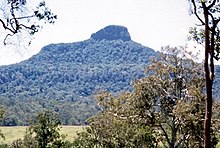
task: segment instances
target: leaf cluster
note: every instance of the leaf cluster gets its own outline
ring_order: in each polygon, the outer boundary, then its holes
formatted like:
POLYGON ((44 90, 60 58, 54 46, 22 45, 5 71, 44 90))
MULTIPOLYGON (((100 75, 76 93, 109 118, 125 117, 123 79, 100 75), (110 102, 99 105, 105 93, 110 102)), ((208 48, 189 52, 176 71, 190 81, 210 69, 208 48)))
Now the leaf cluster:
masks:
POLYGON ((199 43, 200 44, 204 44, 205 42, 205 30, 200 28, 205 25, 205 21, 203 18, 203 12, 206 11, 207 11, 208 19, 207 25, 209 33, 209 36, 206 38, 209 38, 210 41, 209 46, 212 48, 213 52, 213 57, 217 60, 219 60, 220 46, 220 34, 219 25, 220 19, 219 15, 220 11, 220 2, 217 0, 209 0, 205 1, 197 0, 189 0, 193 7, 191 11, 198 19, 200 21, 200 25, 197 25, 197 27, 191 27, 189 31, 190 35, 189 39, 191 39, 199 43))

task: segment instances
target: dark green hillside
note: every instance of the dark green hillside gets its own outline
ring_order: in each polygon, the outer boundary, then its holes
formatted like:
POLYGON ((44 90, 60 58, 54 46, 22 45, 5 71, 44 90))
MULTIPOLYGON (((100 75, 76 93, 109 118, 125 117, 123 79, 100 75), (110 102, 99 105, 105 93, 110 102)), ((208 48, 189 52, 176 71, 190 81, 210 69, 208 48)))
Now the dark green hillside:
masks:
MULTIPOLYGON (((109 26, 91 35, 91 38, 82 42, 70 43, 53 44, 43 47, 41 51, 36 55, 27 60, 20 63, 8 66, 0 66, 0 93, 1 105, 5 106, 6 116, 2 125, 26 125, 33 116, 36 113, 45 109, 49 109, 58 112, 62 120, 63 124, 80 124, 85 123, 86 119, 96 113, 98 109, 95 105, 93 96, 97 90, 107 90, 116 93, 131 90, 131 82, 144 76, 144 68, 148 63, 150 58, 154 57, 159 54, 151 49, 135 42, 131 40, 131 38, 126 28, 121 26, 109 26)), ((219 93, 220 79, 219 75, 220 71, 220 67, 216 67, 216 75, 215 88, 213 91, 216 98, 220 98, 219 93)))
POLYGON ((218 65, 214 66, 216 67, 215 72, 216 70, 215 77, 214 86, 213 89, 214 87, 213 92, 215 99, 220 101, 220 66, 218 65))
POLYGON ((1 104, 7 109, 7 117, 4 122, 4 125, 20 125, 27 124, 27 121, 34 115, 32 114, 44 109, 51 109, 57 111, 60 115, 64 124, 77 124, 84 123, 86 119, 92 115, 98 110, 95 105, 92 95, 98 90, 108 90, 116 93, 122 91, 131 90, 130 84, 132 80, 138 79, 144 76, 144 68, 149 61, 149 59, 157 54, 154 50, 132 41, 126 28, 121 26, 109 26, 92 35, 90 39, 81 42, 71 43, 52 44, 44 47, 40 52, 40 53, 27 60, 20 63, 8 66, 2 66, 0 69, 0 92, 1 104))

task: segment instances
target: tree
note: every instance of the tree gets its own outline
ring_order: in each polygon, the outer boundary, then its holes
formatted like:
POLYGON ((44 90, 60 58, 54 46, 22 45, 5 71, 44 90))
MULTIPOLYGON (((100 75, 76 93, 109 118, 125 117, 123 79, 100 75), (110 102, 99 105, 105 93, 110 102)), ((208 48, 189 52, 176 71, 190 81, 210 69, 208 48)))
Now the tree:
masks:
POLYGON ((72 143, 68 141, 65 140, 65 135, 62 135, 59 133, 60 129, 59 124, 60 126, 60 121, 57 114, 54 113, 50 111, 46 111, 39 113, 33 121, 32 125, 29 127, 27 129, 23 139, 21 139, 21 138, 14 141, 13 142, 10 146, 10 148, 67 148, 72 147, 72 143))
POLYGON ((200 43, 205 43, 205 57, 204 66, 206 85, 206 110, 204 126, 205 131, 204 138, 204 147, 207 148, 211 147, 211 129, 212 109, 213 97, 212 93, 214 77, 214 59, 218 60, 220 57, 219 55, 220 51, 220 34, 219 27, 220 15, 219 17, 220 9, 220 4, 219 0, 189 0, 193 7, 192 13, 195 14, 195 15, 200 22, 202 27, 203 26, 205 27, 199 31, 195 28, 192 28, 190 32, 191 32, 192 36, 193 39, 200 43))
POLYGON ((58 115, 50 111, 44 111, 46 112, 39 113, 33 123, 28 130, 28 134, 26 135, 30 135, 27 137, 31 137, 34 136, 33 138, 37 141, 38 145, 39 148, 55 147, 59 147, 63 146, 64 143, 62 139, 64 135, 60 135, 59 130, 60 132, 60 128, 59 126, 61 123, 58 117, 58 115))
POLYGON ((146 68, 147 77, 141 79, 134 82, 134 103, 135 101, 134 107, 139 118, 139 121, 145 122, 146 118, 152 122, 152 127, 156 129, 156 138, 166 147, 172 148, 183 147, 200 147, 202 140, 201 135, 203 135, 203 128, 201 128, 202 123, 204 116, 204 110, 203 103, 204 99, 203 92, 203 75, 201 66, 193 61, 192 59, 186 59, 192 56, 185 51, 183 47, 177 48, 165 47, 164 50, 165 54, 162 54, 160 58, 153 60, 152 64, 146 68))
MULTIPOLYGON (((146 77, 137 80, 133 82, 133 91, 129 93, 124 93, 115 96, 105 92, 98 96, 97 101, 102 111, 95 117, 90 120, 90 126, 87 131, 81 134, 80 137, 81 143, 86 143, 91 146, 108 146, 102 144, 107 144, 112 146, 139 147, 143 146, 150 147, 158 147, 162 145, 165 147, 173 148, 186 147, 201 147, 203 142, 204 128, 203 124, 205 113, 205 97, 203 93, 204 87, 204 82, 202 65, 194 62, 192 55, 184 50, 184 47, 176 48, 168 47, 163 48, 165 53, 153 60, 151 64, 146 69, 146 77), (137 139, 141 139, 143 145, 134 145, 137 139), (123 140, 124 137, 130 140, 123 140)), ((215 130, 220 128, 213 128, 213 139, 215 139, 214 134, 215 130)), ((216 112, 216 118, 218 118, 218 112, 216 112)), ((212 145, 217 145, 214 141, 212 145)))
POLYGON ((127 147, 133 148, 140 147, 154 147, 155 141, 153 134, 153 130, 150 127, 137 122, 129 115, 130 110, 129 101, 130 93, 123 93, 116 97, 109 93, 104 91, 99 94, 97 98, 98 105, 103 110, 94 117, 89 120, 89 124, 90 126, 86 128, 86 131, 78 134, 78 138, 74 142, 75 147, 109 147, 107 148, 120 147, 122 148, 127 147))
POLYGON ((7 33, 4 39, 4 44, 8 44, 7 40, 10 36, 14 36, 14 35, 23 33, 27 32, 28 34, 33 35, 37 32, 38 32, 42 25, 39 21, 44 21, 44 23, 48 22, 49 23, 54 23, 57 16, 52 13, 50 9, 46 6, 45 1, 40 2, 36 8, 30 8, 31 4, 29 3, 32 1, 22 0, 4 0, 1 5, 1 14, 0 23, 7 33))
MULTIPOLYGON (((4 111, 2 107, 0 107, 0 121, 1 123, 4 117, 4 111)), ((1 130, 0 131, 0 137, 4 139, 5 139, 5 138, 1 130)))

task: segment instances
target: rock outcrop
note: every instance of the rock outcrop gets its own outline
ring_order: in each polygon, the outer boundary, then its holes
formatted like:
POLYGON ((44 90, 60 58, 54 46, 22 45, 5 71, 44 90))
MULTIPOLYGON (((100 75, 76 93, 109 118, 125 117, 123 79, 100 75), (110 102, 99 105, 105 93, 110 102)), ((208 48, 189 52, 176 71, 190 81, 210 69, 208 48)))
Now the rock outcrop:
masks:
POLYGON ((109 26, 108 26, 102 29, 97 32, 92 34, 91 37, 92 38, 95 40, 99 40, 97 41, 104 40, 115 40, 130 41, 131 39, 130 35, 127 28, 123 26, 111 25, 109 26))

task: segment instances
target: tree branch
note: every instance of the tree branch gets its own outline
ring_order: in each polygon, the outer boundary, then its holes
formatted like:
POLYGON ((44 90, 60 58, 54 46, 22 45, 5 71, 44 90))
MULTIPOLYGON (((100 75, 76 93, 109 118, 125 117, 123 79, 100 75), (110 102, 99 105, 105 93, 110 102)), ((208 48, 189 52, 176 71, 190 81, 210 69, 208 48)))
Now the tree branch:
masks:
POLYGON ((0 18, 0 22, 1 22, 4 29, 7 30, 8 30, 14 34, 15 34, 14 30, 13 30, 5 25, 4 21, 1 19, 0 18))
POLYGON ((36 29, 36 26, 34 26, 33 25, 29 27, 29 26, 27 26, 23 24, 18 25, 24 27, 25 29, 28 29, 35 32, 39 31, 36 29), (33 27, 32 27, 33 26, 33 27))
POLYGON ((6 41, 9 35, 10 36, 14 36, 11 34, 7 34, 3 42, 4 44, 5 45, 6 45, 6 41))
POLYGON ((159 126, 163 132, 166 139, 169 145, 171 145, 171 143, 169 139, 168 135, 162 125, 159 123, 159 126))
POLYGON ((207 8, 209 9, 213 7, 215 5, 216 1, 217 0, 213 0, 213 1, 207 8))
POLYGON ((186 135, 184 135, 183 138, 182 138, 178 141, 179 142, 175 144, 175 148, 178 148, 182 143, 183 142, 187 139, 186 135))
POLYGON ((202 24, 203 25, 205 25, 205 23, 199 16, 197 12, 197 8, 196 5, 195 0, 191 0, 192 4, 193 2, 194 9, 194 13, 199 20, 202 24))
MULTIPOLYGON (((21 19, 31 18, 35 16, 36 15, 29 15, 31 16, 27 16, 19 17, 15 18, 16 20, 21 19)), ((14 18, 13 17, 13 19, 14 19, 14 18)))

